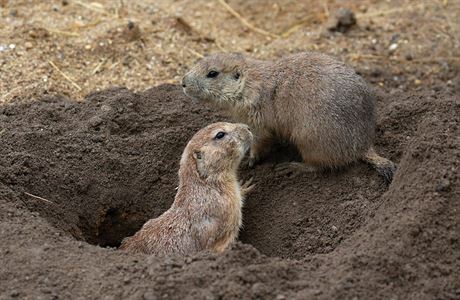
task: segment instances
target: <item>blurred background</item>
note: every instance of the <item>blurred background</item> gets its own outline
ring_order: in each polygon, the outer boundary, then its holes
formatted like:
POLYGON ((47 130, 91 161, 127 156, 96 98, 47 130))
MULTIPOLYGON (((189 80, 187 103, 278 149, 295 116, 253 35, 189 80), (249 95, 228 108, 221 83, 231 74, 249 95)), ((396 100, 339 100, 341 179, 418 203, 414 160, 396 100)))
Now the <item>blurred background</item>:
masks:
POLYGON ((50 1, 30 0, 0 0, 0 102, 10 101, 16 97, 32 97, 50 93, 60 93, 79 100, 90 92, 113 86, 125 86, 137 90, 142 90, 161 83, 177 83, 186 70, 205 54, 220 51, 242 52, 255 57, 268 59, 299 51, 310 50, 331 54, 350 64, 376 87, 390 93, 400 90, 431 88, 435 91, 442 89, 459 90, 460 43, 460 0, 439 0, 427 1, 393 0, 383 1, 371 0, 353 1, 315 0, 303 1, 281 0, 277 1, 253 0, 169 0, 130 1, 126 0, 97 1, 71 0, 50 1))

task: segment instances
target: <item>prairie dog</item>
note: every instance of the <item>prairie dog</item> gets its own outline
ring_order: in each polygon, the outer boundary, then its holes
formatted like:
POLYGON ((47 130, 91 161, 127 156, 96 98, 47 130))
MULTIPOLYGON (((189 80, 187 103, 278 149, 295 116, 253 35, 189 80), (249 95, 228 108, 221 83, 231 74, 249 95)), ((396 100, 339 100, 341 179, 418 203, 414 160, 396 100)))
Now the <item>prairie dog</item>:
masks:
POLYGON ((242 222, 242 208, 244 195, 253 187, 247 184, 240 185, 237 179, 237 169, 243 157, 250 147, 253 138, 248 126, 244 124, 236 124, 220 122, 209 125, 196 133, 189 142, 182 155, 180 162, 178 190, 171 208, 157 218, 147 221, 139 231, 133 236, 123 240, 120 249, 132 252, 138 252, 160 256, 192 254, 204 250, 209 250, 215 252, 222 252, 237 238, 242 222))
POLYGON ((185 94, 192 99, 210 101, 228 110, 240 122, 247 123, 254 133, 255 141, 251 149, 249 164, 251 166, 268 153, 274 137, 282 137, 297 147, 303 159, 302 170, 313 171, 324 168, 339 167, 361 159, 375 167, 388 183, 392 180, 396 168, 393 162, 378 155, 372 146, 375 133, 375 96, 364 80, 350 67, 324 54, 309 52, 303 52, 272 61, 265 61, 253 59, 240 54, 230 53, 219 53, 203 58, 183 77, 182 84, 185 94))

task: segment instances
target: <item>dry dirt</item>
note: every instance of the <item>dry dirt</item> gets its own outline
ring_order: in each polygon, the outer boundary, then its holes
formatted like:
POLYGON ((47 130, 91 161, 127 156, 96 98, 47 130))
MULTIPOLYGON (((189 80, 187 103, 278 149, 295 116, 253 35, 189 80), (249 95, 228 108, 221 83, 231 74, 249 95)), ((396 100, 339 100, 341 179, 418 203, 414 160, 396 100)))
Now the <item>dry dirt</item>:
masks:
POLYGON ((220 1, 0 1, 0 241, 0 299, 432 299, 460 299, 460 124, 459 31, 460 1, 230 1, 226 2, 262 33, 253 30, 232 15, 220 1), (175 193, 179 157, 187 141, 200 128, 212 122, 229 119, 222 111, 186 99, 176 81, 203 54, 215 51, 241 51, 257 57, 272 58, 305 49, 326 52, 352 64, 379 93, 376 148, 399 165, 393 184, 386 186, 376 172, 360 162, 340 171, 315 174, 278 174, 274 168, 277 163, 298 158, 295 150, 281 143, 269 158, 253 169, 241 168, 241 178, 253 177, 256 185, 244 208, 244 225, 238 245, 220 256, 204 253, 191 257, 162 259, 141 255, 130 255, 116 250, 122 238, 135 232, 148 219, 159 215, 171 205, 175 193), (341 6, 354 10, 358 24, 345 33, 327 31, 328 18, 341 6))

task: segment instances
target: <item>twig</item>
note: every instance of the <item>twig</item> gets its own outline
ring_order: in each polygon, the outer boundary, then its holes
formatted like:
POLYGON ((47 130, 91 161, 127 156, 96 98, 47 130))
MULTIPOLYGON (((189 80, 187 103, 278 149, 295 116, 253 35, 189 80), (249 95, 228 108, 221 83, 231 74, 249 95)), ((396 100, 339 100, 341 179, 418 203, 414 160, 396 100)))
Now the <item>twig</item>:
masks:
POLYGON ((166 79, 164 80, 160 80, 158 81, 160 85, 161 84, 177 84, 178 82, 177 80, 173 79, 166 79))
POLYGON ((304 18, 291 27, 281 34, 281 37, 286 38, 288 37, 300 29, 309 21, 314 17, 312 16, 311 15, 304 18))
POLYGON ((397 8, 386 10, 381 11, 369 12, 358 14, 357 13, 357 17, 358 19, 367 18, 371 18, 371 17, 394 13, 409 10, 409 11, 412 10, 417 9, 423 7, 427 6, 426 5, 425 1, 423 1, 417 5, 405 6, 406 7, 397 8))
POLYGON ((187 50, 196 56, 200 58, 204 58, 204 55, 201 54, 191 48, 186 48, 187 50))
POLYGON ((269 32, 262 29, 258 28, 251 24, 245 19, 237 12, 223 0, 217 0, 221 5, 235 17, 244 25, 250 29, 260 34, 272 37, 273 38, 279 38, 279 36, 275 34, 269 32))
POLYGON ((80 91, 83 89, 73 80, 67 75, 60 70, 52 61, 48 61, 51 66, 56 70, 66 79, 75 87, 80 91))
POLYGON ((327 19, 330 15, 329 8, 328 10, 328 5, 327 1, 324 1, 324 10, 325 16, 327 19))
POLYGON ((103 7, 103 6, 98 3, 92 2, 94 3, 88 4, 86 3, 78 0, 74 0, 74 4, 75 3, 84 7, 88 9, 96 12, 101 13, 105 15, 111 16, 111 14, 106 11, 103 7))
POLYGON ((443 2, 443 6, 445 7, 441 7, 442 12, 446 20, 449 27, 447 34, 452 40, 454 45, 454 47, 458 45, 458 36, 457 32, 458 28, 458 23, 457 25, 453 25, 457 23, 452 22, 452 21, 448 13, 446 13, 446 9, 448 5, 448 1, 446 0, 444 0, 443 2))
POLYGON ((97 73, 104 64, 106 63, 107 59, 107 58, 105 59, 98 64, 92 72, 93 75, 97 73))
POLYGON ((92 22, 85 24, 75 24, 70 26, 69 29, 81 29, 93 27, 97 25, 103 21, 100 18, 92 22))
POLYGON ((124 4, 123 0, 120 0, 120 7, 116 7, 116 13, 117 17, 121 19, 121 13, 123 12, 124 8, 124 4))
POLYGON ((26 192, 24 192, 24 194, 33 198, 41 200, 52 204, 57 204, 51 201, 46 199, 39 196, 34 195, 26 192))
POLYGON ((120 60, 112 64, 109 68, 111 71, 113 69, 120 64, 121 61, 120 60))
POLYGON ((216 38, 215 42, 214 42, 218 49, 223 52, 227 52, 227 51, 220 43, 216 38))
POLYGON ((46 29, 48 32, 67 36, 79 37, 80 35, 78 33, 74 32, 63 31, 59 30, 51 29, 46 29))

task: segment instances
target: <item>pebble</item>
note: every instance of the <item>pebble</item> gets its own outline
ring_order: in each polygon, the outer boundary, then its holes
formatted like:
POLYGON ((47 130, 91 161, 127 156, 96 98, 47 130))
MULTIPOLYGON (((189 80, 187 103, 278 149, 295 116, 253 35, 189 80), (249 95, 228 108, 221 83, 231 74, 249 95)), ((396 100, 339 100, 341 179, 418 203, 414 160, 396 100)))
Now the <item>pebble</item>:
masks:
POLYGON ((19 296, 20 294, 18 291, 14 290, 10 293, 10 296, 15 298, 19 296))
POLYGON ((25 44, 24 45, 27 50, 30 49, 34 48, 33 47, 33 44, 30 42, 25 42, 25 44))
POLYGON ((155 300, 159 298, 154 294, 155 293, 149 291, 150 292, 145 292, 143 295, 143 299, 148 300, 155 300))
POLYGON ((398 47, 398 44, 396 43, 392 43, 389 47, 388 50, 391 52, 389 53, 393 53, 398 47))
POLYGON ((327 22, 327 29, 331 31, 338 31, 344 33, 347 31, 356 24, 356 17, 353 11, 347 8, 339 8, 334 14, 333 13, 327 22))
POLYGON ((445 178, 441 179, 436 187, 436 191, 439 192, 443 192, 448 191, 451 184, 449 180, 445 178))

